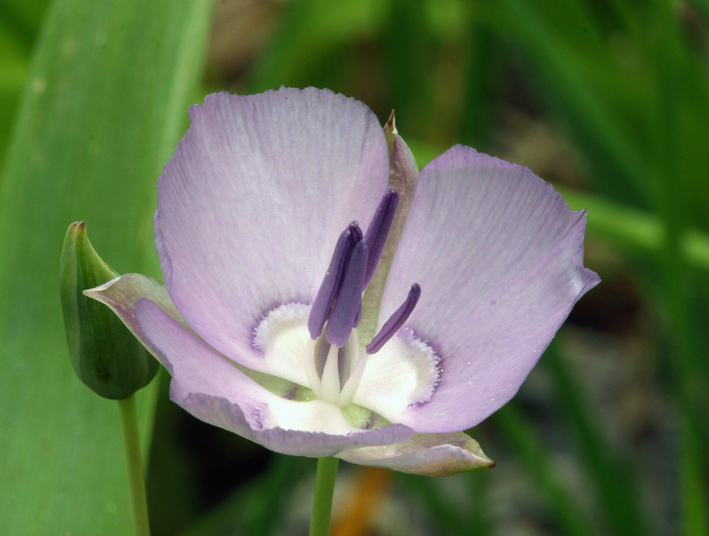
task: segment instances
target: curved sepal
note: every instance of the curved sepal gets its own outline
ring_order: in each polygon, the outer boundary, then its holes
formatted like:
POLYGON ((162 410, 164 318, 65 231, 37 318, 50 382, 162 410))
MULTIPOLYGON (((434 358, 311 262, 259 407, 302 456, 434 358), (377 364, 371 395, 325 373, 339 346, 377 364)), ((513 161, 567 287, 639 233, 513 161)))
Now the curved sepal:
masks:
POLYGON ((494 467, 495 463, 485 455, 477 442, 462 432, 438 434, 417 434, 407 441, 383 446, 362 447, 342 453, 336 456, 349 462, 363 465, 387 468, 407 473, 431 476, 449 476, 460 472, 494 467))

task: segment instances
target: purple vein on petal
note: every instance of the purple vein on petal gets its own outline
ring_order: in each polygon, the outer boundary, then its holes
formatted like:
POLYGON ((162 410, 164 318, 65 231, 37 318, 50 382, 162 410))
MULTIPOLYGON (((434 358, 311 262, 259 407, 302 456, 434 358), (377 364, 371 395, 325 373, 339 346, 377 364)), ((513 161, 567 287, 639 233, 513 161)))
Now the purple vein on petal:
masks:
POLYGON ((365 237, 369 247, 369 258, 368 256, 365 284, 369 283, 375 271, 388 237, 397 210, 399 199, 399 195, 394 189, 389 189, 382 199, 368 228, 365 237))
POLYGON ((348 260, 355 244, 362 238, 362 232, 355 220, 342 232, 338 240, 329 266, 312 307, 308 320, 308 329, 313 340, 318 338, 331 312, 333 304, 342 285, 348 260))
POLYGON ((367 354, 373 354, 379 351, 404 324, 414 309, 420 297, 421 291, 421 286, 414 282, 404 302, 384 324, 379 332, 366 347, 367 354))
POLYGON ((326 338, 328 342, 342 348, 347 341, 358 317, 361 306, 362 297, 365 287, 365 277, 367 265, 368 251, 367 241, 363 238, 357 244, 352 252, 341 287, 327 325, 326 338))

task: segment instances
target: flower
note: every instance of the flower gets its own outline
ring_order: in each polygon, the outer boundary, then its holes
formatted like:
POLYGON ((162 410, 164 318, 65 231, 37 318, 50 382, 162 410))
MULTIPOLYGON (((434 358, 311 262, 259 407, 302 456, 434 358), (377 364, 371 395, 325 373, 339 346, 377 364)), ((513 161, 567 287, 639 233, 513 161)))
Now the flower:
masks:
POLYGON ((171 399, 197 417, 282 453, 315 457, 334 456, 353 462, 422 474, 441 475, 493 464, 463 431, 485 419, 514 395, 579 297, 600 280, 582 265, 585 212, 573 212, 551 186, 526 169, 457 145, 429 163, 419 174, 412 155, 390 121, 384 130, 366 105, 327 90, 283 88, 248 97, 221 93, 207 96, 203 105, 190 108, 191 125, 159 180, 154 237, 166 286, 134 273, 123 276, 86 293, 110 306, 172 374, 171 399))

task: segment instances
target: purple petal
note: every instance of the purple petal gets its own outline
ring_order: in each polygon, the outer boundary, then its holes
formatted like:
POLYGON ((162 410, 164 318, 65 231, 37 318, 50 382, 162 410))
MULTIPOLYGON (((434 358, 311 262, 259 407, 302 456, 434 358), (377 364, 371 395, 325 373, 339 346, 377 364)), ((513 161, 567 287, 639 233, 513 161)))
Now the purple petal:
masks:
POLYGON ((142 299, 135 304, 135 315, 143 335, 157 352, 173 376, 170 391, 172 400, 202 420, 234 432, 274 450, 288 454, 317 457, 334 455, 348 449, 368 445, 382 445, 404 441, 413 436, 413 431, 402 425, 390 425, 371 431, 364 431, 349 424, 336 406, 319 400, 300 402, 285 399, 270 392, 245 375, 227 359, 178 322, 150 300, 142 299))
MULTIPOLYGON (((179 402, 182 407, 200 419, 230 431, 236 431, 245 427, 246 433, 236 432, 241 435, 258 443, 271 450, 285 454, 310 457, 327 457, 337 455, 352 449, 393 444, 405 441, 413 436, 413 431, 405 426, 397 424, 385 426, 377 430, 362 432, 355 432, 348 435, 332 435, 320 432, 308 432, 277 427, 255 430, 248 425, 244 414, 239 405, 230 402, 226 398, 192 393, 179 402)), ((171 393, 171 397, 176 397, 171 393)))
MULTIPOLYGON (((142 299, 147 299, 157 304, 185 328, 190 329, 172 302, 165 286, 146 276, 139 274, 124 274, 98 287, 84 291, 85 295, 103 303, 113 310, 131 331, 156 358, 161 359, 156 350, 143 333, 138 323, 134 310, 135 304, 142 299)), ((169 369, 168 364, 163 363, 169 369)))
POLYGON ((317 293, 339 233, 353 220, 369 221, 388 182, 387 144, 377 118, 364 104, 326 90, 283 88, 257 95, 241 96, 222 93, 207 96, 203 105, 190 108, 191 126, 158 182, 158 207, 155 218, 156 244, 165 281, 174 302, 191 327, 216 350, 245 365, 260 371, 263 358, 251 344, 252 332, 262 314, 285 302, 311 303, 317 293))
POLYGON ((403 472, 431 476, 446 476, 469 470, 488 468, 496 465, 482 451, 478 443, 462 432, 444 434, 417 434, 411 439, 401 443, 377 447, 367 447, 351 450, 338 455, 338 457, 353 463, 371 466, 383 467, 403 472))
MULTIPOLYGON (((449 432, 471 428, 507 402, 516 392, 576 302, 588 290, 600 281, 597 275, 583 267, 583 242, 586 218, 584 212, 572 212, 552 186, 534 175, 530 170, 478 153, 469 147, 455 146, 426 166, 422 172, 413 205, 392 266, 382 304, 380 319, 386 319, 398 306, 412 280, 425 290, 407 325, 420 340, 430 345, 440 359, 440 376, 430 401, 410 406, 394 419, 420 432, 449 432)), ((363 381, 359 392, 367 391, 363 381)))

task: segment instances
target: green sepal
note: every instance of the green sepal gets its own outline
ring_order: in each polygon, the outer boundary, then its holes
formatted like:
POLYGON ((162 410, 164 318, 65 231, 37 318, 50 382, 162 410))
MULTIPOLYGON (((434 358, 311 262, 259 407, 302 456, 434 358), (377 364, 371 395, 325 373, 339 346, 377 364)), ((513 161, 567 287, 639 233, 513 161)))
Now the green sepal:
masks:
POLYGON ((383 129, 387 141, 389 152, 389 178, 388 187, 397 191, 399 195, 399 202, 394 220, 375 272, 363 296, 363 308, 361 321, 358 330, 359 340, 365 345, 371 341, 376 333, 378 324, 381 301, 391 265, 400 239, 402 235, 418 182, 419 171, 413 154, 396 129, 394 112, 393 110, 383 129))
POLYGON ((69 352, 75 372, 81 381, 102 397, 115 400, 126 398, 151 382, 159 368, 159 363, 151 356, 114 313, 104 304, 84 296, 83 291, 106 283, 119 275, 100 258, 89 241, 84 221, 71 224, 68 229, 63 248, 60 270, 60 291, 69 352))

